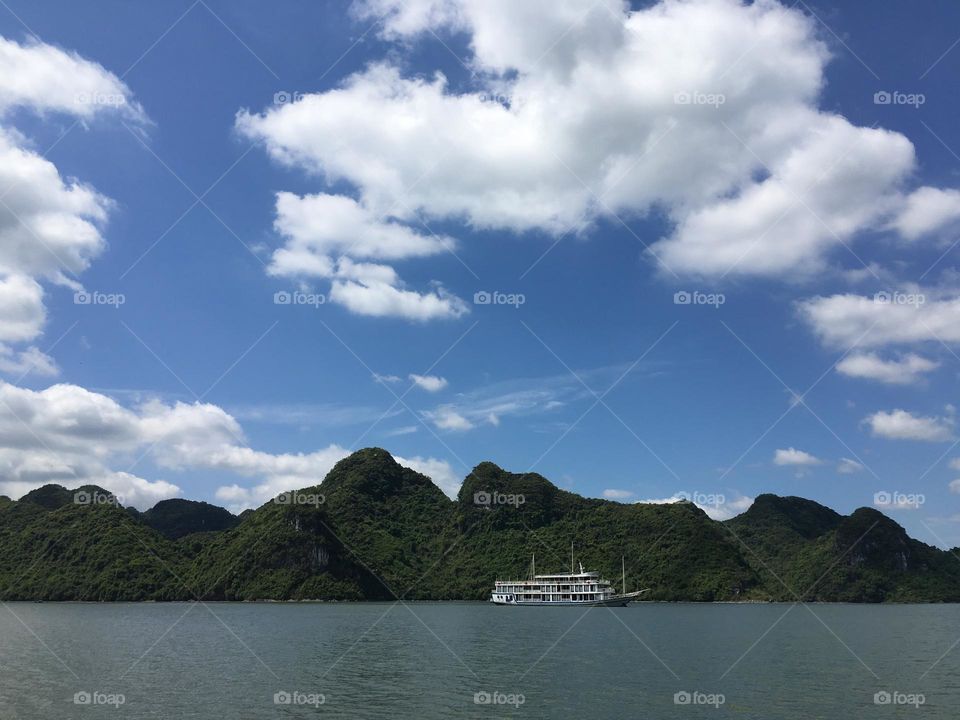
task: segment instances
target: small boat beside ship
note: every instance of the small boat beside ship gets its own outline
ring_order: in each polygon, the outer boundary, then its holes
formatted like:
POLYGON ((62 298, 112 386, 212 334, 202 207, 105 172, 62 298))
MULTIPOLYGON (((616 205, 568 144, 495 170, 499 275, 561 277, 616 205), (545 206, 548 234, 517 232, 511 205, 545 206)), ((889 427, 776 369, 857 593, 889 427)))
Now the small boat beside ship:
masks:
POLYGON ((624 568, 621 592, 617 593, 609 581, 600 577, 600 573, 595 571, 585 571, 581 562, 579 572, 575 571, 571 556, 571 573, 536 574, 535 554, 532 559, 530 577, 525 580, 496 580, 489 602, 499 605, 524 606, 554 606, 623 607, 643 594, 647 589, 627 593, 624 568))

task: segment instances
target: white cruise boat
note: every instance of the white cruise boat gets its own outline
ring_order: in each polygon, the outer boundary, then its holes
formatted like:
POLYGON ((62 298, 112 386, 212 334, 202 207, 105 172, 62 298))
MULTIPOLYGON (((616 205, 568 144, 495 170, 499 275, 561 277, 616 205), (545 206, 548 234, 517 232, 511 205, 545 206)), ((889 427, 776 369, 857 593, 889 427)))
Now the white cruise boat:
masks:
POLYGON ((571 564, 571 573, 536 575, 535 570, 535 555, 531 564, 530 578, 526 580, 497 580, 489 601, 499 605, 530 606, 594 606, 623 607, 648 590, 626 593, 625 573, 620 595, 617 594, 609 581, 601 578, 599 573, 584 571, 582 562, 579 566, 579 572, 575 572, 571 564))

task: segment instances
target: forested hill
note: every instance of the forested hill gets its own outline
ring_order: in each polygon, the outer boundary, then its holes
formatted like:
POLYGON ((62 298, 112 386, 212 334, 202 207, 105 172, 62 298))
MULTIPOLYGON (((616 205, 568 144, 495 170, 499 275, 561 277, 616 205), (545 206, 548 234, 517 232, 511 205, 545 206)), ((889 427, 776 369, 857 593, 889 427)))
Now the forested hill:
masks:
POLYGON ((693 504, 625 504, 583 497, 560 489, 538 474, 513 474, 484 461, 467 476, 456 500, 449 500, 429 478, 397 464, 387 451, 370 447, 340 461, 319 485, 288 493, 238 517, 210 504, 184 500, 166 500, 144 513, 119 506, 104 489, 90 486, 71 490, 47 484, 16 501, 0 496, 0 598, 7 600, 284 600, 487 599, 495 578, 524 577, 534 553, 538 571, 567 571, 572 540, 578 561, 620 584, 622 556, 627 569, 627 590, 651 588, 645 599, 700 601, 765 600, 960 602, 960 559, 909 537, 897 523, 873 509, 861 508, 847 517, 803 498, 761 495, 746 513, 725 522, 714 521, 693 504))

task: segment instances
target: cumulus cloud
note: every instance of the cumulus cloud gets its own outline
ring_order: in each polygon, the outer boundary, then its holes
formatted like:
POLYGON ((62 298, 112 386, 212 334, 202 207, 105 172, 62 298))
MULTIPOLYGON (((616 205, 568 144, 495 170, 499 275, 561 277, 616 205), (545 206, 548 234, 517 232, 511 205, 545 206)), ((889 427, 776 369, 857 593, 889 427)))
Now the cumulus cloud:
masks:
POLYGON ((279 275, 298 275, 315 266, 317 258, 346 255, 351 257, 394 260, 435 254, 454 245, 453 240, 423 234, 401 224, 376 217, 353 199, 343 196, 324 194, 298 196, 285 191, 277 194, 275 227, 285 238, 288 244, 275 252, 270 269, 271 273, 279 275))
POLYGON ((28 375, 51 377, 59 374, 59 368, 52 358, 35 347, 30 347, 21 351, 17 351, 7 346, 0 345, 0 372, 21 377, 28 375))
MULTIPOLYGON (((260 112, 240 111, 235 124, 242 135, 261 142, 275 161, 306 170, 329 185, 346 184, 359 200, 349 202, 378 219, 412 225, 424 218, 465 220, 471 227, 555 233, 583 231, 599 218, 664 211, 673 229, 651 249, 669 270, 705 275, 790 275, 821 270, 833 249, 865 230, 892 229, 911 239, 938 229, 952 218, 955 191, 935 188, 905 189, 916 166, 913 143, 897 132, 858 126, 818 106, 830 53, 813 20, 800 10, 771 1, 747 3, 736 0, 663 0, 634 11, 622 0, 603 0, 592 5, 572 0, 361 0, 354 9, 365 22, 377 17, 382 38, 406 45, 441 32, 464 33, 470 45, 468 59, 479 86, 470 91, 453 87, 442 74, 407 76, 398 60, 377 61, 345 79, 339 87, 260 112)), ((399 249, 411 243, 408 237, 396 241, 399 249)))
POLYGON ((393 316, 420 321, 448 317, 456 318, 466 312, 466 304, 439 287, 425 293, 408 290, 393 267, 381 263, 359 262, 355 260, 395 260, 432 255, 455 246, 453 239, 419 232, 388 217, 373 212, 351 198, 341 195, 319 194, 300 196, 287 192, 277 193, 275 228, 286 243, 274 252, 268 270, 271 275, 296 278, 317 277, 333 280, 329 299, 357 314, 379 317, 393 316))
POLYGON ((424 416, 436 426, 439 430, 456 431, 464 431, 469 430, 475 427, 473 422, 461 414, 450 405, 443 405, 434 410, 424 412, 424 416))
POLYGON ((901 409, 896 409, 891 411, 879 411, 865 418, 863 422, 869 425, 874 436, 891 439, 928 441, 932 442, 952 440, 954 420, 950 417, 940 417, 920 416, 901 409))
POLYGON ((399 464, 414 470, 428 477, 451 499, 456 499, 463 479, 457 475, 450 463, 444 460, 415 456, 411 458, 405 458, 398 456, 393 457, 399 464))
POLYGON ((366 281, 334 281, 331 287, 330 298, 334 303, 342 305, 355 314, 377 317, 397 317, 417 321, 426 321, 436 319, 457 318, 468 312, 465 302, 440 287, 431 292, 421 293, 400 288, 391 282, 370 279, 366 281))
POLYGON ((779 466, 798 466, 805 467, 814 466, 822 464, 822 460, 807 452, 790 447, 786 449, 777 449, 774 454, 773 463, 779 466))
MULTIPOLYGON (((207 403, 166 403, 154 398, 128 408, 109 397, 71 384, 55 384, 41 391, 0 383, 0 492, 15 497, 43 484, 53 482, 75 487, 85 483, 99 484, 140 509, 181 493, 180 487, 166 480, 148 480, 114 468, 119 464, 129 467, 137 457, 148 456, 156 467, 171 471, 214 470, 256 480, 250 485, 231 484, 218 488, 215 496, 237 511, 259 504, 285 491, 319 484, 335 463, 350 453, 335 443, 310 453, 270 453, 250 448, 236 419, 220 407, 207 403)), ((453 488, 453 471, 440 460, 416 457, 405 463, 435 478, 446 492, 453 488)))
POLYGON ((950 482, 948 487, 949 487, 950 492, 956 494, 960 494, 960 479, 957 479, 950 482))
POLYGON ((844 357, 836 366, 837 371, 850 377, 875 380, 887 384, 907 385, 916 383, 926 373, 933 371, 939 367, 939 363, 912 353, 893 359, 884 359, 875 353, 855 353, 844 357))
POLYGON ((46 317, 41 279, 78 288, 72 277, 84 270, 105 245, 102 230, 112 205, 110 200, 80 180, 63 178, 55 165, 31 149, 29 140, 14 128, 12 120, 15 111, 26 110, 43 115, 60 113, 85 122, 105 114, 120 115, 135 123, 147 120, 122 81, 99 65, 55 47, 37 42, 22 44, 0 37, 0 188, 4 188, 0 202, 0 372, 17 375, 32 372, 39 375, 56 373, 56 364, 34 347, 16 349, 10 344, 33 342, 41 335, 46 317))
POLYGON ((443 389, 448 385, 448 381, 444 378, 438 376, 410 374, 409 377, 417 386, 429 392, 437 392, 443 389))
POLYGON ((914 240, 955 224, 960 218, 960 190, 947 190, 931 187, 920 187, 905 199, 904 204, 897 216, 892 220, 892 226, 907 239, 914 240))
POLYGON ((613 489, 606 489, 602 491, 602 496, 607 499, 614 500, 626 500, 632 498, 635 493, 629 490, 613 489))
POLYGON ((903 291, 878 293, 872 297, 849 293, 815 297, 801 301, 797 306, 800 316, 824 344, 835 348, 864 347, 879 347, 931 341, 949 343, 960 342, 960 325, 955 321, 960 309, 960 293, 910 288, 903 291))

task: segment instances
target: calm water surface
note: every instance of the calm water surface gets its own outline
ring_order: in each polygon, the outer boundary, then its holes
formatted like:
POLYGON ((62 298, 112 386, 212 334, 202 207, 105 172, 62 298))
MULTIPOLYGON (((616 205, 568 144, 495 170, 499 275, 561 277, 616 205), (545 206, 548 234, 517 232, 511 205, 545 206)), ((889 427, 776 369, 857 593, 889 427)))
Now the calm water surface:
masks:
POLYGON ((499 608, 480 603, 348 604, 53 604, 9 603, 0 608, 0 718, 57 718, 405 718, 753 718, 802 720, 849 718, 960 718, 960 644, 960 606, 744 605, 640 604, 621 609, 499 608), (875 704, 875 693, 890 693, 891 704, 875 704))

